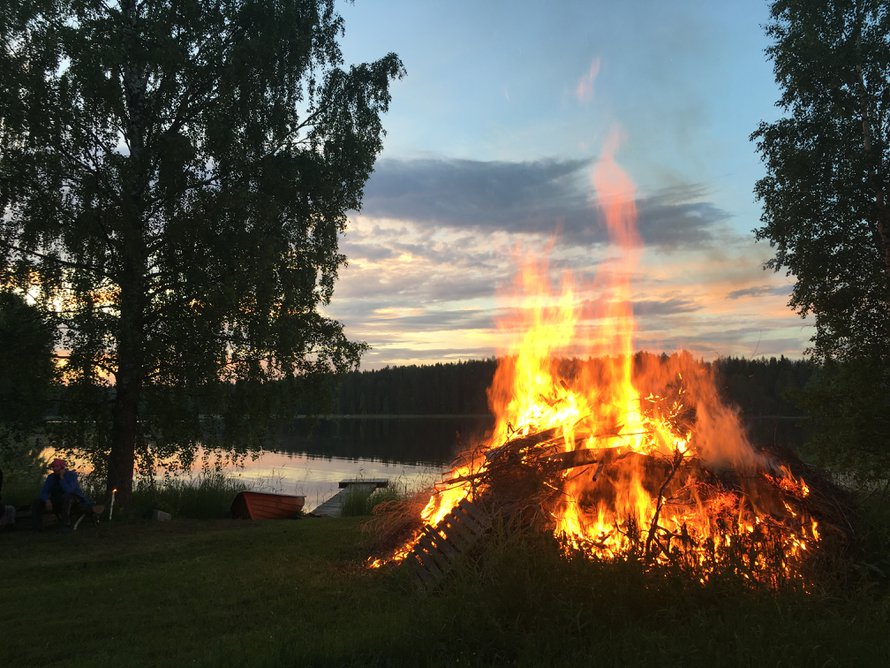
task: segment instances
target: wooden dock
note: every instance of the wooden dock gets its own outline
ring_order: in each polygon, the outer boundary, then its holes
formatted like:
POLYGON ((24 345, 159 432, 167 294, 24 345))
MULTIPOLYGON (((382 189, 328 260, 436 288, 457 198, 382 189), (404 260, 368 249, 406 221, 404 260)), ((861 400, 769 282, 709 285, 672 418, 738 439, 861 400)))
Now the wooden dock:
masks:
POLYGON ((347 480, 341 480, 338 484, 340 491, 332 497, 312 510, 311 514, 316 516, 339 517, 342 515, 342 507, 347 495, 356 494, 370 494, 377 489, 383 488, 387 487, 389 483, 388 479, 349 479, 347 480))
POLYGON ((387 488, 390 480, 381 478, 375 479, 356 478, 354 479, 350 479, 342 480, 338 483, 338 487, 342 489, 355 485, 374 485, 374 489, 387 488))

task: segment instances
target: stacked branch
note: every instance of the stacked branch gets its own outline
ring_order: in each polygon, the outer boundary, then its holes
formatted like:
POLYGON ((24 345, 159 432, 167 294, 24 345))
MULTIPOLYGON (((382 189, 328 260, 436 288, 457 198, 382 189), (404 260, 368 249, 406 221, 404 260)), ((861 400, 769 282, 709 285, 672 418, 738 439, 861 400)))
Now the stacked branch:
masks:
MULTIPOLYGON (((791 576, 788 559, 801 557, 789 550, 789 541, 797 546, 814 537, 813 520, 818 524, 823 544, 829 536, 835 545, 848 543, 850 535, 841 496, 831 485, 790 455, 764 454, 757 470, 710 466, 689 451, 676 450, 670 455, 641 453, 624 446, 567 450, 561 429, 550 429, 514 437, 495 448, 467 452, 454 468, 465 472, 438 483, 437 493, 459 486, 470 502, 482 505, 488 512, 530 530, 553 531, 556 525, 553 510, 565 499, 567 484, 584 481, 574 499, 581 511, 616 506, 616 490, 623 488, 630 470, 636 471, 656 505, 647 526, 640 526, 636 517, 621 518, 605 535, 566 539, 565 548, 589 555, 603 555, 605 545, 617 536, 624 547, 620 557, 672 566, 698 575, 728 570, 775 587, 791 576), (711 529, 706 536, 676 519, 705 508, 711 529), (810 483, 807 494, 788 482, 805 476, 810 483), (751 523, 741 529, 742 519, 751 523)), ((592 435, 576 428, 576 442, 589 442, 590 438, 620 440, 618 429, 592 435)), ((384 542, 391 542, 398 533, 416 532, 420 526, 417 519, 412 523, 402 522, 397 531, 384 532, 384 542)))

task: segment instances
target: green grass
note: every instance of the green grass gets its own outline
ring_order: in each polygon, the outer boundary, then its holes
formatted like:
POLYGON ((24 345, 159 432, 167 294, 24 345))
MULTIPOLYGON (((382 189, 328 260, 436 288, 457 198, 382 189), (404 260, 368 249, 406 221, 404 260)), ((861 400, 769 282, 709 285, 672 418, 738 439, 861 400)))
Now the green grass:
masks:
POLYGON ((812 592, 753 592, 730 580, 701 587, 685 579, 643 572, 632 564, 598 564, 561 558, 548 541, 502 533, 495 536, 477 560, 463 564, 434 594, 419 594, 405 569, 365 570, 362 565, 369 548, 359 518, 267 522, 176 520, 168 522, 108 522, 72 533, 16 531, 0 535, 0 629, 0 666, 184 666, 368 666, 757 665, 883 666, 890 647, 890 599, 885 588, 871 581, 831 583, 812 592))
MULTIPOLYGON (((75 532, 19 530, 0 534, 0 665, 138 666, 142 665, 275 666, 390 666, 737 665, 883 665, 890 650, 890 501, 881 495, 861 496, 854 508, 855 551, 841 572, 825 572, 809 591, 754 592, 734 579, 719 579, 703 586, 672 574, 646 572, 633 563, 604 564, 563 557, 550 539, 500 527, 473 560, 466 560, 432 595, 417 592, 407 568, 364 569, 371 539, 358 517, 269 522, 227 520, 229 503, 241 486, 221 476, 210 476, 138 486, 129 511, 96 527, 88 525, 75 532), (141 521, 143 510, 155 508, 174 514, 172 522, 141 521)), ((377 503, 399 495, 397 488, 356 495, 355 514, 366 514, 377 503)))

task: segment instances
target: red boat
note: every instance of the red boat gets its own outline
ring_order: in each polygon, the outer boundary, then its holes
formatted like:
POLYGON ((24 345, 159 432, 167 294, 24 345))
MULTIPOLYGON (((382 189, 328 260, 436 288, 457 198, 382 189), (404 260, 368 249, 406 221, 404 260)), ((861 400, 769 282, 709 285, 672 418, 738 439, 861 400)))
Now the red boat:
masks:
POLYGON ((234 518, 245 519, 291 519, 299 516, 305 502, 305 496, 286 495, 248 491, 244 491, 237 494, 231 505, 231 513, 234 518))

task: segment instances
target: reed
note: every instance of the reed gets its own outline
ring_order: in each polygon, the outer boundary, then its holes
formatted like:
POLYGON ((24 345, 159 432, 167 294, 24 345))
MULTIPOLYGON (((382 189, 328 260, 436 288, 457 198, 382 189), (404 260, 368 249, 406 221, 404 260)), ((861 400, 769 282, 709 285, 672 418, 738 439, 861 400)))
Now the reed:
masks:
POLYGON ((235 495, 246 488, 242 482, 218 473, 211 472, 188 478, 169 478, 159 481, 138 481, 134 489, 132 505, 127 511, 128 515, 138 517, 155 510, 161 510, 177 517, 200 519, 226 518, 230 516, 230 506, 235 495))
POLYGON ((4 469, 4 477, 1 497, 4 504, 19 507, 29 505, 36 499, 44 479, 43 470, 35 468, 14 468, 10 470, 4 469))
POLYGON ((342 512, 343 517, 366 516, 372 515, 378 505, 390 502, 398 501, 404 498, 405 492, 396 485, 392 484, 386 487, 370 491, 353 488, 348 491, 344 497, 342 512))

